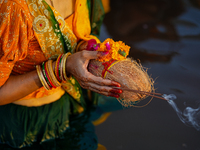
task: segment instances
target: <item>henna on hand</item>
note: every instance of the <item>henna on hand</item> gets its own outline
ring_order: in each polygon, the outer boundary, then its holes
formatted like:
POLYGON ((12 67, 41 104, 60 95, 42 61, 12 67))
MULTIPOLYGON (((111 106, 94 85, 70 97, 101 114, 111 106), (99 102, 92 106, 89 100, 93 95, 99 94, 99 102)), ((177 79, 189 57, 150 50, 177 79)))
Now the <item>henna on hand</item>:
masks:
POLYGON ((98 59, 96 58, 101 57, 106 54, 102 52, 92 51, 88 51, 84 50, 79 52, 78 52, 68 57, 66 67, 66 71, 75 77, 76 79, 79 83, 82 88, 88 89, 92 91, 96 92, 100 94, 108 96, 112 96, 118 98, 119 96, 118 94, 122 93, 122 91, 117 89, 112 88, 114 87, 120 87, 120 84, 114 81, 108 80, 109 79, 104 79, 100 77, 95 76, 89 72, 88 72, 87 68, 90 60, 93 59, 98 59))

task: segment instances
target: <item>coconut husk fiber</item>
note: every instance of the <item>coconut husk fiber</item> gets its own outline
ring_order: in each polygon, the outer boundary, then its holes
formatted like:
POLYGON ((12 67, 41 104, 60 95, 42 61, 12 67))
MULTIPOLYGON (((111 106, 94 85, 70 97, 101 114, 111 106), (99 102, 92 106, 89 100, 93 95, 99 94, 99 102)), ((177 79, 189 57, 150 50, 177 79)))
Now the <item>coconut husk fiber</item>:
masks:
MULTIPOLYGON (((106 68, 104 64, 104 63, 101 62, 97 60, 91 60, 88 67, 89 72, 96 76, 102 77, 102 72, 106 72, 106 75, 103 77, 117 82, 121 84, 121 88, 125 88, 142 91, 151 92, 153 89, 153 83, 151 79, 141 65, 139 64, 135 61, 130 59, 131 58, 126 58, 125 60, 115 61, 110 65, 110 68, 106 68)), ((146 95, 129 91, 123 91, 123 92, 118 99, 118 100, 122 105, 126 107, 133 106, 139 101, 147 97, 146 95)))

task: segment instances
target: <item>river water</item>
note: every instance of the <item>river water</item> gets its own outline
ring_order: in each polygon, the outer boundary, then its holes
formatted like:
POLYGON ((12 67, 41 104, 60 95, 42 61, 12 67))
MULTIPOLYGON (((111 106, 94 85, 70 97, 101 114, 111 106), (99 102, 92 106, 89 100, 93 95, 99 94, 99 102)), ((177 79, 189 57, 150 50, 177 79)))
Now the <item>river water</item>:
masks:
MULTIPOLYGON (((200 106, 200 18, 200 2, 197 0, 148 0, 110 0, 111 10, 106 16, 101 32, 101 41, 109 37, 115 40, 122 40, 131 47, 130 57, 141 62, 143 66, 148 68, 148 73, 155 81, 155 86, 156 92, 169 94, 173 93, 178 98, 174 101, 180 111, 184 111, 188 107, 196 109, 200 106)), ((117 107, 105 121, 96 127, 96 133, 99 139, 99 143, 105 146, 109 150, 182 150, 186 149, 191 150, 200 150, 200 131, 183 123, 174 110, 166 101, 154 98, 150 104, 142 108, 121 108, 116 103, 113 107, 110 103, 112 109, 116 105, 117 107)), ((150 99, 146 98, 142 103, 146 103, 150 99)))

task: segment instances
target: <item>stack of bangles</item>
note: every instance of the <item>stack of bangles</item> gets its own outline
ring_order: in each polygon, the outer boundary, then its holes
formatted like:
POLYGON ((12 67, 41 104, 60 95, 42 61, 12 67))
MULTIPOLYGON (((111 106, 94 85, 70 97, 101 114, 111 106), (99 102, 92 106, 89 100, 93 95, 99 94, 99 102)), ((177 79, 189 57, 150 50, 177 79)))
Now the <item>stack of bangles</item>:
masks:
POLYGON ((65 54, 60 54, 57 59, 56 61, 55 68, 55 72, 53 69, 53 60, 49 60, 45 62, 44 61, 41 65, 37 65, 36 67, 37 73, 41 82, 45 89, 49 90, 53 88, 60 87, 62 81, 65 81, 69 79, 69 77, 67 77, 66 70, 66 62, 69 55, 70 57, 71 53, 69 52, 65 54))

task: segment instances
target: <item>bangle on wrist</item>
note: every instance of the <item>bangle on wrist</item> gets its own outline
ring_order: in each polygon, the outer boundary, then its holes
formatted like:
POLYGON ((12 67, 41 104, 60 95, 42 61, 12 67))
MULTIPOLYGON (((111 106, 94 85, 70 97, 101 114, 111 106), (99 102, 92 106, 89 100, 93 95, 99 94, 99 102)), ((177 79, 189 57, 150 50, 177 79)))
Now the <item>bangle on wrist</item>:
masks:
POLYGON ((50 77, 50 73, 48 63, 50 61, 46 62, 44 66, 46 75, 49 83, 50 83, 51 87, 52 89, 52 87, 55 88, 56 88, 56 86, 53 82, 53 80, 51 76, 50 77))
POLYGON ((62 67, 63 71, 61 72, 63 72, 63 76, 65 81, 70 79, 69 78, 68 76, 67 78, 66 69, 67 71, 66 66, 67 58, 72 54, 69 52, 67 53, 63 56, 63 63, 62 61, 63 65, 63 69, 62 67))
POLYGON ((42 72, 42 70, 40 65, 37 65, 36 68, 37 73, 41 83, 42 83, 43 87, 47 90, 50 90, 50 88, 46 81, 42 72))
POLYGON ((62 82, 61 76, 60 71, 61 73, 60 69, 61 70, 60 62, 64 54, 60 54, 57 59, 56 61, 55 68, 55 75, 59 82, 62 82))
POLYGON ((53 60, 49 60, 46 62, 47 72, 47 73, 52 83, 53 88, 55 86, 56 87, 60 87, 61 85, 61 84, 57 79, 54 73, 53 69, 53 65, 51 64, 53 64, 53 60))
POLYGON ((78 52, 80 47, 85 41, 83 40, 81 41, 80 41, 76 47, 75 53, 76 52, 78 52))
POLYGON ((67 59, 71 54, 69 51, 68 53, 59 55, 56 61, 55 66, 55 72, 53 69, 53 60, 49 60, 46 62, 44 62, 40 65, 36 65, 36 70, 41 83, 46 90, 49 90, 53 88, 59 87, 61 86, 61 82, 64 81, 69 80, 69 77, 67 77, 66 68, 67 59))

